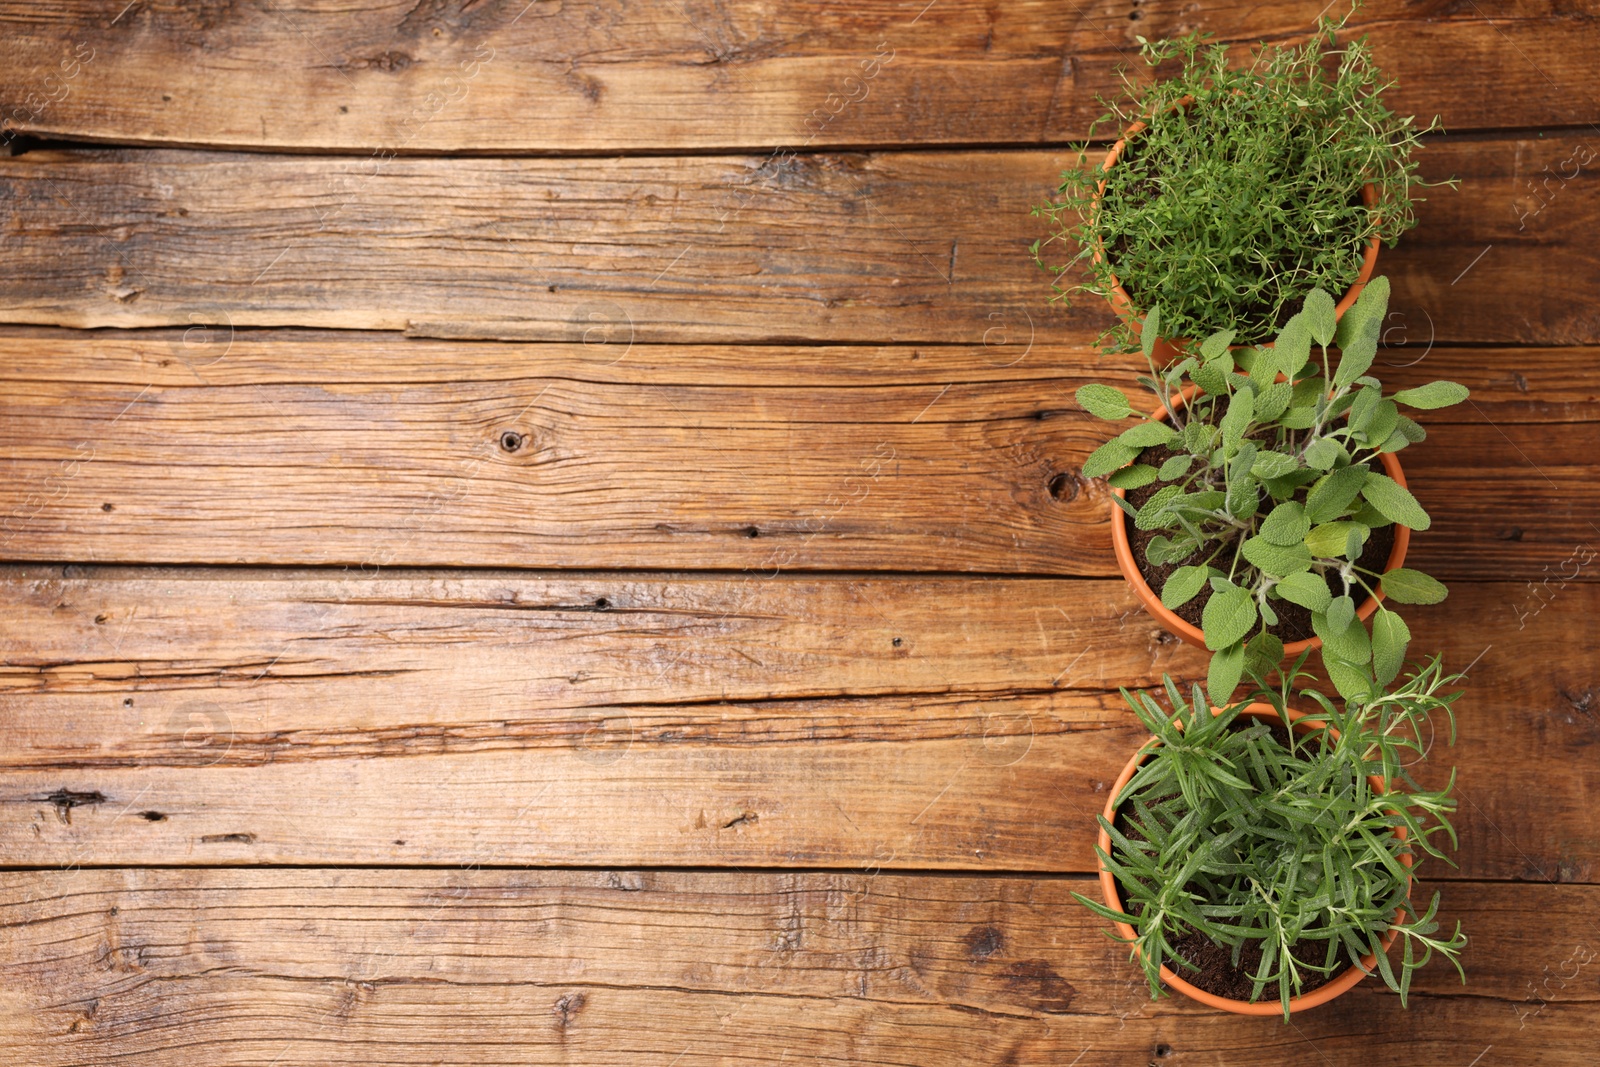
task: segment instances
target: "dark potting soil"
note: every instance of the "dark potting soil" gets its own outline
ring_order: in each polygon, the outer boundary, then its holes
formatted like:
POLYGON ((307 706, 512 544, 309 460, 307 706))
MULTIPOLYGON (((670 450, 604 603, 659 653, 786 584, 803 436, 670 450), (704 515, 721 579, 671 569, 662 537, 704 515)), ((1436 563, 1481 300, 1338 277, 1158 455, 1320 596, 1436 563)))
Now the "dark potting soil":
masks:
MULTIPOLYGON (((1196 988, 1216 996, 1248 1002, 1254 989, 1253 975, 1259 971, 1263 955, 1258 942, 1252 942, 1241 947, 1238 966, 1233 965, 1233 948, 1218 943, 1197 931, 1175 938, 1172 947, 1179 956, 1198 967, 1198 972, 1169 964, 1168 969, 1196 988)), ((1338 978, 1349 966, 1348 962, 1327 976, 1310 968, 1323 966, 1326 952, 1326 941, 1307 940, 1295 943, 1290 950, 1295 959, 1308 966, 1300 971, 1301 985, 1298 995, 1304 995, 1338 978)), ((1114 824, 1119 831, 1131 839, 1144 840, 1120 810, 1114 824)), ((1281 723, 1268 722, 1271 737, 1282 747, 1288 746, 1288 730, 1281 723)), ((1270 984, 1262 990, 1262 1000, 1271 1001, 1277 998, 1276 985, 1270 984)), ((1258 720, 1239 719, 1231 728, 1240 729, 1258 720)), ((1136 902, 1128 909, 1137 916, 1142 910, 1142 905, 1136 902)))
MULTIPOLYGON (((1183 560, 1172 564, 1152 565, 1146 557, 1146 547, 1161 531, 1143 531, 1136 529, 1127 515, 1119 511, 1119 518, 1124 522, 1134 560, 1142 576, 1158 597, 1167 578, 1180 566, 1199 564, 1203 556, 1198 552, 1183 560)), ((1271 602, 1280 622, 1267 630, 1286 643, 1315 637, 1309 610, 1282 599, 1271 602)), ((1395 530, 1392 525, 1372 529, 1357 565, 1365 570, 1382 573, 1395 542, 1395 530)), ((1174 614, 1200 628, 1204 609, 1213 592, 1207 584, 1197 596, 1175 610, 1174 614)), ((1140 488, 1127 491, 1125 499, 1136 508, 1148 501, 1166 483, 1158 480, 1140 488)), ((1164 445, 1145 449, 1137 461, 1159 467, 1167 459, 1179 453, 1164 445)), ((1330 593, 1336 597, 1344 594, 1343 584, 1336 574, 1326 576, 1330 593)), ((1358 605, 1366 598, 1358 586, 1354 595, 1358 605)))

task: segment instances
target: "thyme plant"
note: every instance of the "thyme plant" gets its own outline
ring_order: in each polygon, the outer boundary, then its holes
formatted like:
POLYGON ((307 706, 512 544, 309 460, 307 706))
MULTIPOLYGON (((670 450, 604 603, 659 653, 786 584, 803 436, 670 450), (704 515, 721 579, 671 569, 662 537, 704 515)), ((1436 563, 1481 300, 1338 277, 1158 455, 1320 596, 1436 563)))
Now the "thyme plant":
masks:
MULTIPOLYGON (((1340 44, 1344 19, 1321 18, 1310 40, 1296 46, 1258 45, 1241 64, 1226 44, 1210 44, 1199 34, 1154 43, 1140 38, 1143 60, 1153 67, 1174 59, 1181 65, 1170 78, 1139 85, 1124 72, 1122 95, 1100 102, 1109 109, 1089 130, 1107 126, 1119 133, 1135 121, 1145 123, 1112 167, 1086 166, 1087 145, 1075 169, 1063 173, 1059 200, 1033 210, 1051 223, 1051 235, 1032 246, 1037 262, 1057 274, 1056 292, 1065 303, 1078 289, 1109 298, 1119 280, 1142 317, 1158 298, 1164 306, 1166 337, 1197 339, 1228 328, 1242 343, 1264 342, 1281 326, 1287 308, 1318 287, 1342 295, 1358 276, 1366 246, 1375 237, 1392 245, 1415 221, 1412 189, 1425 186, 1411 157, 1421 135, 1438 129, 1437 119, 1424 129, 1388 110, 1380 97, 1394 82, 1383 80, 1364 37, 1340 44), (1063 263, 1046 263, 1044 250, 1058 242, 1073 250, 1063 263), (1063 287, 1062 273, 1087 267, 1088 281, 1063 287), (1369 183, 1375 196, 1370 206, 1362 198, 1369 183)), ((1130 351, 1135 347, 1130 324, 1121 321, 1108 332, 1110 347, 1130 351)))
POLYGON ((1282 718, 1291 700, 1317 709, 1302 719, 1329 727, 1291 735, 1287 748, 1273 737, 1266 723, 1239 719, 1240 702, 1210 716, 1198 685, 1187 703, 1170 679, 1163 680, 1174 712, 1168 715, 1148 693, 1122 695, 1155 738, 1149 756, 1116 799, 1126 830, 1099 817, 1113 847, 1097 854, 1122 889, 1122 912, 1080 894, 1073 895, 1097 914, 1133 927, 1133 947, 1155 997, 1160 995, 1160 968, 1165 964, 1176 973, 1199 970, 1175 948, 1185 936, 1197 932, 1230 950, 1235 969, 1247 945, 1260 949, 1249 1000, 1275 995, 1285 1010, 1312 975, 1331 976, 1372 952, 1383 979, 1405 1002, 1412 976, 1437 951, 1461 971, 1458 955, 1467 942, 1458 925, 1450 938, 1438 938, 1438 893, 1420 914, 1411 901, 1403 854, 1449 861, 1434 839, 1442 833, 1456 846, 1452 824, 1454 772, 1443 789, 1423 790, 1412 777, 1407 763, 1427 754, 1418 740, 1433 713, 1446 712, 1454 742, 1453 703, 1461 693, 1442 691, 1460 676, 1444 676, 1438 659, 1341 710, 1316 690, 1294 691, 1301 663, 1286 671, 1277 688, 1262 687, 1252 697, 1272 704, 1282 718), (1394 929, 1403 947, 1398 968, 1389 960, 1381 942, 1394 929), (1388 783, 1383 794, 1371 787, 1369 774, 1388 783))

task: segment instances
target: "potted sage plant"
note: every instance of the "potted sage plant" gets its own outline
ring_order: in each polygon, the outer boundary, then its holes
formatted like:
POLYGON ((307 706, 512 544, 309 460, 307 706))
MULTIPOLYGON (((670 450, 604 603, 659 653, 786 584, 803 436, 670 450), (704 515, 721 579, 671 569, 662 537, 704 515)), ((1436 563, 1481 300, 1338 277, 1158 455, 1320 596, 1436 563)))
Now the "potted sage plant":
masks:
POLYGON ((1422 135, 1438 129, 1437 118, 1424 129, 1388 110, 1381 96, 1391 86, 1375 65, 1365 37, 1340 41, 1354 7, 1341 19, 1322 17, 1310 38, 1299 45, 1260 45, 1246 58, 1197 34, 1163 42, 1140 39, 1143 60, 1152 67, 1177 63, 1171 75, 1145 84, 1125 77, 1122 95, 1100 101, 1108 110, 1090 129, 1108 125, 1124 131, 1102 161, 1088 168, 1086 147, 1076 168, 1063 173, 1057 201, 1033 209, 1050 222, 1050 235, 1033 243, 1034 259, 1057 275, 1056 292, 1065 303, 1078 290, 1107 298, 1119 318, 1103 340, 1114 350, 1133 351, 1150 309, 1162 303, 1164 338, 1155 349, 1164 360, 1219 330, 1232 330, 1238 343, 1264 343, 1313 288, 1340 294, 1336 315, 1348 309, 1373 271, 1381 241, 1391 245, 1415 223, 1415 190, 1433 184, 1422 180, 1411 157, 1422 135), (1046 261, 1047 250, 1058 243, 1070 250, 1064 262, 1046 261), (1063 276, 1085 269, 1088 278, 1063 285, 1063 276))
POLYGON ((1469 391, 1455 382, 1438 381, 1385 396, 1381 381, 1371 374, 1388 299, 1387 278, 1371 282, 1347 315, 1338 321, 1330 294, 1314 289, 1267 347, 1234 347, 1232 329, 1210 335, 1192 355, 1159 369, 1151 352, 1164 308, 1152 308, 1141 342, 1150 370, 1138 379, 1159 401, 1149 414, 1135 410, 1123 392, 1105 384, 1087 384, 1075 394, 1081 407, 1102 420, 1139 420, 1093 452, 1081 469, 1085 477, 1108 476, 1120 511, 1113 515, 1113 540, 1122 572, 1148 610, 1172 633, 1212 652, 1207 687, 1213 704, 1226 703, 1251 662, 1271 666, 1306 649, 1319 647, 1331 683, 1347 698, 1361 690, 1361 671, 1372 669, 1384 684, 1396 678, 1410 633, 1406 622, 1384 602, 1430 604, 1445 599, 1445 586, 1420 571, 1402 566, 1411 531, 1427 530, 1430 517, 1408 488, 1396 454, 1426 434, 1401 408, 1435 409, 1461 402, 1469 391))
POLYGON ((1466 940, 1458 925, 1450 937, 1439 937, 1438 894, 1422 909, 1412 900, 1415 871, 1426 855, 1449 861, 1440 845, 1441 834, 1453 848, 1454 772, 1441 790, 1421 789, 1409 769, 1428 755, 1418 740, 1434 713, 1446 713, 1454 743, 1452 704, 1461 693, 1444 691, 1460 676, 1444 676, 1437 657, 1399 682, 1381 683, 1368 671, 1366 691, 1340 708, 1314 689, 1297 691, 1304 654, 1271 688, 1261 680, 1249 699, 1209 710, 1198 685, 1187 702, 1170 679, 1164 679, 1170 713, 1147 693, 1122 695, 1153 736, 1127 763, 1097 821, 1102 902, 1075 892, 1076 899, 1115 925, 1117 939, 1129 945, 1156 998, 1164 985, 1215 1008, 1244 1014, 1288 1016, 1341 995, 1375 970, 1405 1003, 1413 974, 1437 952, 1457 967, 1466 940), (1398 964, 1387 956, 1396 940, 1403 944, 1398 964))

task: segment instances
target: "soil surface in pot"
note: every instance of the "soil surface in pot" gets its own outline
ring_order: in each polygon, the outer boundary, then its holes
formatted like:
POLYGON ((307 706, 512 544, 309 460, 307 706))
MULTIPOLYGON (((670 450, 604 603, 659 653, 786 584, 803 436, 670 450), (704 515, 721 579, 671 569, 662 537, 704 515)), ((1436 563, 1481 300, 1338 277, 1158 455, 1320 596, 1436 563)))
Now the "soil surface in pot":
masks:
MULTIPOLYGON (((1197 564, 1204 558, 1199 552, 1179 562, 1157 566, 1150 563, 1146 556, 1146 546, 1164 531, 1143 531, 1136 529, 1128 516, 1119 509, 1118 517, 1123 521, 1136 565, 1147 583, 1158 597, 1168 577, 1181 566, 1197 564)), ((1310 611, 1280 598, 1271 603, 1280 621, 1267 629, 1286 644, 1315 637, 1310 611)), ((1365 570, 1380 573, 1384 570, 1395 541, 1395 528, 1391 525, 1373 528, 1357 565, 1365 570)), ((1204 609, 1213 592, 1207 584, 1197 596, 1174 611, 1175 615, 1200 628, 1204 609)), ((1136 508, 1142 506, 1166 483, 1159 480, 1125 493, 1127 501, 1136 508)), ((1146 448, 1137 461, 1159 467, 1167 459, 1180 453, 1165 446, 1146 448)), ((1327 575, 1327 584, 1333 596, 1344 595, 1343 584, 1336 575, 1327 575)), ((1367 598, 1358 587, 1357 607, 1367 598)))
MULTIPOLYGON (((1200 969, 1195 971, 1169 963, 1168 969, 1196 988, 1219 997, 1248 1002, 1254 988, 1253 976, 1259 969, 1263 953, 1255 942, 1241 948, 1238 967, 1233 964, 1232 948, 1219 944, 1203 934, 1193 932, 1176 939, 1172 946, 1179 955, 1200 969)), ((1309 965, 1322 966, 1326 952, 1326 941, 1305 940, 1296 943, 1290 950, 1296 959, 1309 965)), ((1325 975, 1308 967, 1301 970, 1301 986, 1298 995, 1304 995, 1338 978, 1350 966, 1347 962, 1331 974, 1325 975)), ((1119 812, 1114 824, 1119 831, 1131 839, 1143 840, 1143 836, 1119 812)), ((1280 723, 1267 723, 1273 737, 1282 748, 1288 746, 1288 730, 1280 723)), ((1270 1002, 1277 1000, 1277 985, 1269 983, 1262 991, 1261 1001, 1270 1002)), ((1142 906, 1136 902, 1129 911, 1136 916, 1142 912, 1142 906)), ((1251 724, 1252 719, 1234 723, 1233 730, 1251 724)))

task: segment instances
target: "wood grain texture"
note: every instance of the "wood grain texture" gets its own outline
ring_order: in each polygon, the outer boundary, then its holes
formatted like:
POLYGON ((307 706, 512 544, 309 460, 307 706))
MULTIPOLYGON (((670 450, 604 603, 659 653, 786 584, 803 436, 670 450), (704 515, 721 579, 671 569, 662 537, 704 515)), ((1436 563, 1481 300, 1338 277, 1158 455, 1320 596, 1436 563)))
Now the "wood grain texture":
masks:
MULTIPOLYGON (((633 157, 619 160, 437 159, 382 161, 166 151, 36 151, 0 161, 1 235, 11 269, 0 281, 0 321, 81 327, 216 324, 405 330, 420 335, 573 341, 599 332, 643 342, 829 341, 982 344, 1000 336, 1089 345, 1111 320, 1104 302, 1082 299, 1069 312, 1049 301, 1049 276, 1034 264, 1027 249, 1045 231, 1028 209, 1048 196, 1072 153, 1048 150, 839 153, 781 157, 633 157)), ((1459 190, 1435 189, 1420 208, 1421 226, 1379 260, 1398 285, 1390 331, 1438 343, 1593 344, 1600 336, 1590 297, 1600 283, 1600 263, 1585 235, 1596 223, 1593 134, 1566 132, 1544 137, 1489 136, 1440 139, 1422 154, 1425 174, 1463 179, 1459 190)))
MULTIPOLYGON (((1182 2, 1178 0, 1096 0, 1092 3, 868 0, 843 8, 813 0, 724 4, 704 0, 576 3, 559 0, 403 3, 319 1, 288 6, 233 3, 112 5, 92 0, 13 0, 0 6, 8 59, 0 75, 0 126, 36 135, 127 143, 384 152, 589 152, 825 145, 1032 143, 1082 137, 1101 112, 1095 96, 1115 92, 1122 63, 1146 77, 1136 41, 1199 29, 1236 42, 1304 36, 1323 9, 1317 0, 1182 2)), ((1452 130, 1586 124, 1600 119, 1587 79, 1600 58, 1594 3, 1484 5, 1386 0, 1369 4, 1359 20, 1385 73, 1399 81, 1385 99, 1399 114, 1439 115, 1452 130)))
POLYGON ((1468 986, 1440 963, 1419 973, 1407 1011, 1375 979, 1293 1022, 1210 1013, 1181 998, 1152 1002, 1135 969, 1070 891, 1093 891, 1090 879, 900 877, 872 870, 834 874, 418 871, 97 871, 0 873, 0 962, 7 970, 0 1038, 32 1067, 113 1061, 147 1067, 193 1064, 262 1067, 268 1063, 593 1064, 849 1063, 856 1065, 1177 1064, 1468 1063, 1492 1045, 1495 1064, 1587 1064, 1586 1034, 1597 1022, 1595 888, 1460 883, 1445 887, 1444 919, 1469 930, 1468 986))
MULTIPOLYGON (((382 575, 370 580, 304 574, 17 568, 5 580, 0 864, 530 864, 810 866, 1082 871, 1092 868, 1093 819, 1109 782, 1144 735, 1113 689, 1201 675, 1202 658, 1155 627, 1120 582, 877 578, 712 579, 675 576, 382 575)), ((1600 843, 1587 800, 1600 785, 1587 754, 1600 739, 1600 704, 1588 651, 1600 646, 1600 582, 1560 584, 1457 583, 1445 605, 1409 612, 1416 645, 1471 673, 1454 748, 1438 741, 1426 778, 1459 768, 1460 877, 1588 882, 1600 880, 1600 843), (1506 776, 1506 767, 1541 767, 1537 788, 1506 776)))
MULTIPOLYGON (((33 329, 0 340, 0 556, 20 560, 332 564, 370 569, 398 565, 877 570, 1114 575, 1106 488, 1079 478, 1080 463, 1112 430, 1078 411, 1071 395, 1086 380, 1131 380, 1132 362, 1104 360, 1090 348, 1028 344, 1026 335, 995 333, 989 346, 723 347, 630 345, 622 334, 561 345, 494 345, 196 329, 187 334, 81 336, 33 329)), ((1382 355, 1392 388, 1448 377, 1474 389, 1472 404, 1422 416, 1438 432, 1402 457, 1436 525, 1414 541, 1415 562, 1446 577, 1482 577, 1486 558, 1497 576, 1542 580, 1595 535, 1596 491, 1584 462, 1595 432, 1595 350, 1429 349, 1419 337, 1382 355)))

